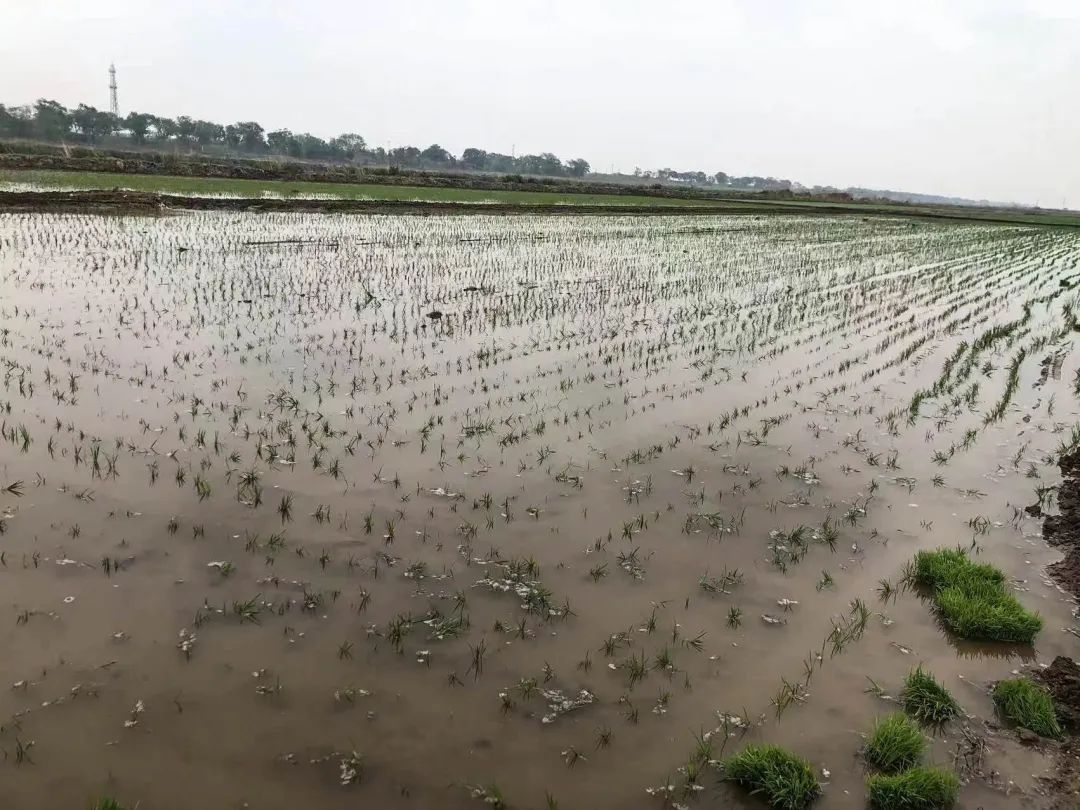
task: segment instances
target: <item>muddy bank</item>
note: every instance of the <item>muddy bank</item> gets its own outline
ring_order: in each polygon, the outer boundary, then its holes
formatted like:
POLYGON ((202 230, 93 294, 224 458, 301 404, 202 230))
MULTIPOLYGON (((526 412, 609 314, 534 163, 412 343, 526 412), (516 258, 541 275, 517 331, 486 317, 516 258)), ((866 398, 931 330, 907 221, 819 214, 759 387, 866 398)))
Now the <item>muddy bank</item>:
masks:
POLYGON ((80 213, 154 215, 183 210, 200 211, 286 212, 303 213, 446 215, 459 214, 497 215, 528 214, 583 216, 665 216, 780 215, 825 218, 841 216, 859 216, 865 218, 905 218, 933 221, 1044 226, 1040 224, 967 216, 962 213, 893 210, 885 211, 869 210, 859 204, 814 208, 793 204, 744 201, 706 205, 665 205, 482 203, 404 200, 377 200, 187 196, 111 189, 113 190, 0 192, 0 212, 80 213))
POLYGON ((84 147, 63 148, 54 145, 19 142, 0 143, 0 169, 96 172, 273 181, 343 183, 509 191, 543 191, 561 193, 619 195, 713 201, 747 196, 759 199, 796 199, 835 202, 855 202, 850 194, 842 192, 810 194, 776 190, 716 191, 690 187, 672 187, 659 184, 630 184, 581 179, 425 169, 407 169, 394 166, 295 160, 281 156, 260 158, 218 154, 176 153, 149 150, 139 151, 84 147))
POLYGON ((1043 529, 1044 537, 1050 545, 1059 548, 1065 555, 1061 561, 1048 566, 1048 572, 1057 583, 1075 597, 1080 598, 1080 449, 1063 456, 1058 462, 1063 477, 1058 493, 1059 514, 1046 516, 1043 529))
POLYGON ((1058 655, 1047 669, 1032 671, 1033 678, 1042 683, 1051 693, 1059 720, 1069 735, 1058 748, 1051 776, 1047 780, 1047 786, 1051 792, 1052 799, 1051 810, 1073 810, 1080 805, 1080 723, 1080 667, 1070 658, 1058 655))
POLYGON ((1063 656, 1057 656, 1049 667, 1036 673, 1036 676, 1050 692, 1054 700, 1061 723, 1073 735, 1080 733, 1080 666, 1070 658, 1063 656))
MULTIPOLYGON (((1048 784, 1056 797, 1052 810, 1080 807, 1080 735, 1080 676, 1080 666, 1071 658, 1057 656, 1048 668, 1033 672, 1034 678, 1042 683, 1051 693, 1060 722, 1070 735, 1057 752, 1053 775, 1048 784)), ((1047 567, 1048 573, 1061 587, 1080 599, 1080 449, 1060 457, 1059 466, 1063 477, 1058 492, 1059 515, 1045 515, 1043 533, 1048 544, 1062 550, 1065 556, 1062 560, 1047 567)))
POLYGON ((208 210, 266 212, 387 214, 545 214, 580 215, 608 214, 621 215, 698 215, 745 213, 763 213, 760 208, 751 204, 715 206, 530 204, 478 203, 396 200, 372 200, 187 196, 118 190, 27 192, 0 192, 0 211, 65 213, 72 212, 135 214, 165 213, 170 210, 208 210))

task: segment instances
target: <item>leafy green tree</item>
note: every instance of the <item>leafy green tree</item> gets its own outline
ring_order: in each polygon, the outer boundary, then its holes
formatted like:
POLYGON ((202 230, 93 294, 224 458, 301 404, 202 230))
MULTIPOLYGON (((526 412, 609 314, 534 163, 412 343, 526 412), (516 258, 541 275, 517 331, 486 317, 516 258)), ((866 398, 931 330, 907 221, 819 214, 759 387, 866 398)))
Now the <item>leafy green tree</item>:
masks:
POLYGON ((73 117, 71 113, 56 101, 40 99, 34 104, 34 124, 35 134, 39 137, 46 140, 62 140, 70 136, 73 122, 73 117))
POLYGON ((579 178, 583 177, 588 174, 591 168, 589 163, 585 160, 581 158, 567 161, 566 168, 567 173, 571 176, 579 178))
POLYGON ((389 153, 390 162, 394 165, 399 166, 416 166, 419 162, 421 153, 418 148, 411 146, 393 148, 389 153))
POLYGON ((178 132, 178 128, 175 121, 167 117, 153 116, 151 124, 154 130, 154 135, 157 140, 167 141, 177 136, 178 132))
POLYGON ((33 133, 33 111, 26 107, 6 107, 0 103, 0 137, 23 138, 30 137, 33 133))
POLYGON ((194 136, 197 143, 204 146, 210 144, 222 142, 224 138, 225 128, 218 124, 212 122, 201 120, 196 120, 194 130, 194 136))
POLYGON ((187 143, 191 143, 195 142, 196 123, 193 119, 187 116, 179 116, 176 120, 177 134, 177 138, 187 143))
POLYGON ((460 159, 460 163, 464 168, 479 171, 487 168, 488 158, 488 154, 485 150, 470 147, 463 151, 460 159))
POLYGON ((297 144, 299 156, 311 159, 329 158, 335 155, 334 151, 328 143, 323 139, 309 133, 304 133, 295 137, 297 144))
POLYGON ((123 120, 123 124, 126 129, 131 132, 132 140, 137 144, 143 144, 146 140, 147 134, 154 117, 148 114, 136 112, 130 112, 123 120))
POLYGON ((267 146, 263 128, 256 122, 248 121, 250 122, 238 122, 233 126, 237 134, 239 148, 249 151, 265 151, 267 146))
POLYGON ((84 140, 92 143, 96 141, 101 128, 99 123, 100 111, 91 106, 82 104, 71 114, 71 119, 74 126, 84 140))
POLYGON ((454 159, 452 155, 444 148, 437 144, 432 144, 420 153, 420 157, 423 162, 429 165, 440 166, 448 166, 452 164, 454 159))
POLYGON ((330 146, 342 157, 354 160, 362 156, 366 152, 367 146, 364 138, 358 134, 354 133, 344 133, 331 140, 330 146))
POLYGON ((299 142, 290 130, 286 129, 280 129, 268 133, 266 140, 266 144, 268 148, 272 153, 296 157, 300 157, 300 149, 299 142))

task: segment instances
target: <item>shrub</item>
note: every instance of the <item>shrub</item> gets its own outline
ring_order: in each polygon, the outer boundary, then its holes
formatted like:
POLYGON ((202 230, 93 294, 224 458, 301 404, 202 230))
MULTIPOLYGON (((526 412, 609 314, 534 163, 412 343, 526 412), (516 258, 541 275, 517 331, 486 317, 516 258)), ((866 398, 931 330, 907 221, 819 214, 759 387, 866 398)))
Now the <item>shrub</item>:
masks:
POLYGON ((898 712, 877 721, 864 751, 864 757, 871 766, 885 773, 894 774, 910 768, 918 763, 926 746, 926 741, 918 727, 905 715, 898 712))
POLYGON ((932 590, 937 609, 947 627, 964 639, 998 641, 1030 644, 1042 627, 1042 619, 1038 614, 1027 611, 1006 588, 1004 573, 990 565, 973 563, 963 551, 955 549, 918 552, 913 568, 914 581, 919 585, 932 590))
POLYGON ((1009 720, 1042 736, 1057 739, 1061 737, 1062 730, 1057 719, 1051 696, 1046 690, 1025 678, 999 681, 994 691, 994 701, 1003 715, 1009 720))
POLYGON ((959 788, 959 779, 954 773, 933 767, 916 767, 898 775, 873 775, 868 778, 869 805, 872 810, 945 810, 954 804, 959 788))
POLYGON ((727 760, 724 765, 725 777, 750 790, 752 794, 761 796, 771 807, 780 810, 803 810, 820 794, 821 788, 808 762, 780 747, 749 745, 738 754, 727 760))
POLYGON ((959 705, 945 687, 936 681, 932 674, 924 671, 920 666, 907 676, 902 695, 903 706, 906 712, 920 722, 929 725, 941 725, 955 717, 959 711, 959 705))

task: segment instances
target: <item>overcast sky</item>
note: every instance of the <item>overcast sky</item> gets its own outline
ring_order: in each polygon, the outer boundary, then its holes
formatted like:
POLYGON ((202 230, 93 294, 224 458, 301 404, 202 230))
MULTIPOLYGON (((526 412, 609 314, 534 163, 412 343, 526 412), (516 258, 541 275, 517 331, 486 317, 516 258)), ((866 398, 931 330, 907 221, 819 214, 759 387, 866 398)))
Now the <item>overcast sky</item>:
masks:
POLYGON ((230 2, 226 0, 4 0, 0 39, 0 102, 19 105, 41 97, 108 108, 107 66, 117 65, 121 113, 136 110, 229 122, 246 119, 329 137, 344 131, 360 132, 373 146, 439 143, 457 155, 468 145, 501 152, 554 152, 563 158, 584 157, 597 169, 670 168, 779 176, 809 184, 855 185, 1080 208, 1080 0, 508 0, 312 0, 281 2, 230 2))

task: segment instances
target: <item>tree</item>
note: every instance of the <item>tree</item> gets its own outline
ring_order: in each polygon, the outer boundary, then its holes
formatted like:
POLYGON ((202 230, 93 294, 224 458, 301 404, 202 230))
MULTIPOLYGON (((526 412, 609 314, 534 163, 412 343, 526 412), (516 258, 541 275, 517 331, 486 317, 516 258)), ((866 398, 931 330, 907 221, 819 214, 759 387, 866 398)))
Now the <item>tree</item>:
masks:
POLYGON ((254 121, 239 121, 233 125, 238 134, 239 141, 238 145, 241 149, 245 149, 250 152, 260 152, 266 150, 267 146, 267 142, 262 133, 262 127, 254 121))
POLYGON ((419 162, 421 153, 418 148, 411 146, 393 148, 389 153, 389 158, 391 163, 396 166, 416 166, 419 162))
POLYGON ((295 137, 296 144, 298 149, 299 156, 306 158, 327 158, 333 155, 333 151, 328 143, 323 139, 308 133, 304 133, 295 137))
POLYGON ((432 144, 421 152, 420 157, 427 165, 443 166, 447 166, 452 164, 454 160, 453 156, 445 149, 437 144, 432 144))
POLYGON ((567 173, 571 176, 579 178, 583 177, 588 174, 591 168, 589 163, 586 160, 578 158, 567 162, 566 167, 567 173))
POLYGON ((266 138, 266 144, 269 150, 276 154, 288 155, 296 157, 300 155, 299 142, 290 130, 286 129, 281 129, 269 133, 266 138))
POLYGON ((32 135, 33 125, 33 111, 26 107, 16 107, 8 108, 0 103, 0 137, 24 138, 32 135))
POLYGON ((354 160, 362 156, 366 150, 366 143, 364 138, 358 134, 354 133, 344 133, 331 140, 330 147, 339 152, 342 157, 354 160))
POLYGON ((153 120, 153 116, 143 113, 131 112, 124 118, 123 123, 124 127, 131 133, 132 140, 137 144, 142 144, 145 142, 148 130, 153 120))
POLYGON ((159 140, 168 140, 174 137, 178 134, 178 127, 175 121, 167 117, 153 116, 151 124, 154 130, 154 137, 159 140))
POLYGON ((563 165, 560 159, 552 153, 542 153, 538 155, 524 155, 518 160, 519 170, 528 174, 552 176, 561 176, 564 172, 563 165))
POLYGON ((71 119, 75 128, 81 135, 84 140, 92 143, 96 141, 102 128, 100 120, 102 113, 94 107, 81 104, 71 115, 71 119))
POLYGON ((224 137, 224 127, 215 123, 202 120, 195 121, 194 136, 197 142, 201 145, 206 145, 221 142, 224 137))
POLYGON ((461 154, 460 163, 463 168, 477 171, 486 169, 488 161, 488 153, 482 149, 470 147, 465 149, 461 154))
POLYGON ((72 125, 72 114, 56 101, 40 99, 34 104, 34 127, 38 136, 46 140, 62 140, 70 136, 72 125))
POLYGON ((195 138, 196 122, 191 118, 187 116, 179 116, 176 120, 176 133, 178 138, 188 143, 194 142, 195 138))
POLYGON ((728 185, 730 178, 725 172, 719 171, 714 174, 715 182, 720 185, 728 185))

